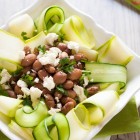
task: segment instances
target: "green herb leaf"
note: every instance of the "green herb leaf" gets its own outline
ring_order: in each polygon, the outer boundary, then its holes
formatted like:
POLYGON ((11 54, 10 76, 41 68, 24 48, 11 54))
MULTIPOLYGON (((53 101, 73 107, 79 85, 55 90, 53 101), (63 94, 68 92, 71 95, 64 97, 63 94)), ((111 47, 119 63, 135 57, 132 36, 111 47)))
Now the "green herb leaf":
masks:
POLYGON ((84 93, 87 98, 89 94, 88 93, 87 89, 84 89, 84 93))
POLYGON ((57 85, 59 86, 56 86, 57 91, 58 91, 63 94, 66 95, 67 95, 67 91, 64 89, 62 85, 57 85))
POLYGON ((23 75, 21 79, 25 82, 28 84, 26 85, 32 86, 34 84, 33 79, 33 77, 29 75, 25 74, 26 75, 23 75))
POLYGON ((58 40, 59 42, 63 42, 65 37, 65 34, 59 33, 59 36, 58 40))
POLYGON ((46 49, 45 45, 43 46, 39 45, 41 46, 38 46, 39 53, 40 52, 42 52, 44 55, 46 53, 46 49))
POLYGON ((66 73, 70 73, 74 68, 74 64, 75 66, 76 62, 75 60, 70 60, 70 59, 66 57, 66 58, 61 59, 59 63, 60 65, 59 69, 65 72, 66 73))
POLYGON ((24 98, 24 99, 22 103, 24 106, 27 105, 32 107, 32 102, 30 98, 28 97, 24 98))
POLYGON ((0 86, 0 95, 4 96, 8 96, 8 92, 1 87, 3 86, 0 86))
POLYGON ((27 38, 27 33, 26 32, 22 32, 21 35, 23 39, 24 40, 30 39, 29 38, 28 36, 27 38))
POLYGON ((23 69, 19 69, 17 70, 11 74, 13 75, 11 76, 15 77, 19 75, 23 69))

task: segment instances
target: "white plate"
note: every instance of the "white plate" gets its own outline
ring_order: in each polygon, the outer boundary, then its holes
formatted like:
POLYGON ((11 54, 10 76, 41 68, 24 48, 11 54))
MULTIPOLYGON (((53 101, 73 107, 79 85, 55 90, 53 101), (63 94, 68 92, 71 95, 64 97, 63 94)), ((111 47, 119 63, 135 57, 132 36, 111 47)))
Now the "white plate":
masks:
MULTIPOLYGON (((114 34, 107 31, 102 27, 95 22, 91 17, 87 15, 73 7, 65 0, 38 0, 37 2, 33 4, 34 5, 18 13, 12 17, 9 21, 14 18, 22 14, 27 13, 34 18, 38 16, 41 12, 42 10, 51 5, 57 5, 61 6, 64 10, 66 14, 67 17, 71 15, 79 15, 82 19, 88 29, 93 31, 95 38, 97 47, 98 46, 99 46, 106 42, 106 41, 110 39, 110 37, 114 34)), ((105 118, 103 122, 94 128, 89 134, 86 140, 89 140, 99 132, 107 122, 108 122, 118 113, 122 110, 122 109, 136 92, 138 92, 140 88, 140 67, 136 67, 140 65, 140 59, 135 53, 131 51, 135 57, 131 63, 129 63, 127 67, 128 71, 128 82, 126 90, 120 97, 120 99, 117 103, 116 108, 116 110, 115 110, 105 118)), ((10 131, 8 127, 4 122, 0 121, 0 128, 3 133, 8 137, 13 140, 21 140, 21 138, 10 131)), ((8 23, 3 26, 0 28, 7 30, 8 24, 8 23)), ((110 138, 102 138, 99 140, 107 140, 110 138)), ((140 103, 139 99, 138 101, 137 99, 138 104, 140 103)))

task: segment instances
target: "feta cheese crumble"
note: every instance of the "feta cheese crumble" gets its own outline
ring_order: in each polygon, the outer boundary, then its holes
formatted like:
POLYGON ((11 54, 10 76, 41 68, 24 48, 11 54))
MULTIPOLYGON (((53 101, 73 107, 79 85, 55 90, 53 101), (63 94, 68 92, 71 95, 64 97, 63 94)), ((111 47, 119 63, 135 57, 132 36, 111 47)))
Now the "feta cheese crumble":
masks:
POLYGON ((55 88, 55 84, 53 79, 50 75, 49 78, 47 75, 44 79, 43 84, 43 86, 49 90, 50 91, 55 88))
POLYGON ((58 39, 58 35, 55 33, 51 33, 47 34, 47 36, 45 38, 45 44, 50 45, 54 46, 53 45, 54 41, 55 41, 58 39))
POLYGON ((84 77, 84 82, 83 86, 86 87, 88 85, 89 81, 89 80, 87 76, 84 77))
POLYGON ((70 42, 69 41, 67 45, 69 49, 75 50, 76 53, 78 53, 80 47, 78 43, 71 41, 70 42))
POLYGON ((57 113, 61 111, 61 109, 56 108, 52 108, 47 112, 51 115, 55 115, 57 113))
POLYGON ((87 98, 84 93, 84 88, 80 86, 76 85, 75 84, 73 89, 76 93, 78 97, 80 102, 81 102, 87 98))
POLYGON ((11 77, 11 76, 6 69, 3 69, 0 74, 1 77, 0 84, 3 84, 9 81, 11 77))
POLYGON ((56 57, 58 57, 62 52, 61 50, 55 47, 51 47, 53 48, 50 48, 49 52, 48 50, 47 53, 45 53, 42 57, 38 57, 39 62, 43 65, 51 64, 52 65, 57 66, 59 63, 60 59, 56 57))
POLYGON ((18 80, 17 83, 18 86, 22 88, 25 87, 27 87, 27 84, 22 80, 18 80))
POLYGON ((40 89, 33 87, 31 87, 30 90, 30 95, 32 103, 33 108, 39 101, 40 96, 41 98, 42 91, 40 89))
POLYGON ((30 94, 30 89, 29 89, 26 87, 22 87, 21 90, 24 94, 25 96, 29 96, 30 94))
POLYGON ((35 78, 34 81, 35 83, 39 83, 39 78, 35 78))

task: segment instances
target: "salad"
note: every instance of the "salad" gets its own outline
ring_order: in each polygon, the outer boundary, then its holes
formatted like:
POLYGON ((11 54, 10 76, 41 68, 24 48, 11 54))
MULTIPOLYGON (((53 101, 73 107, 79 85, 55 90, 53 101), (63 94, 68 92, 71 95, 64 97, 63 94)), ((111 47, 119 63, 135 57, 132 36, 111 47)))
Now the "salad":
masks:
POLYGON ((0 78, 0 118, 5 121, 9 121, 9 128, 15 133, 25 139, 47 140, 51 139, 56 140, 69 140, 86 139, 91 129, 100 124, 115 107, 120 95, 125 91, 125 87, 127 83, 127 72, 126 65, 132 60, 133 56, 122 44, 118 37, 114 36, 104 44, 101 46, 97 47, 94 37, 94 32, 88 31, 83 23, 82 19, 76 15, 65 17, 65 13, 61 7, 53 5, 44 10, 37 19, 33 19, 27 14, 22 15, 12 20, 9 24, 8 32, 0 30, 0 57, 1 55, 0 64, 1 67, 0 78))

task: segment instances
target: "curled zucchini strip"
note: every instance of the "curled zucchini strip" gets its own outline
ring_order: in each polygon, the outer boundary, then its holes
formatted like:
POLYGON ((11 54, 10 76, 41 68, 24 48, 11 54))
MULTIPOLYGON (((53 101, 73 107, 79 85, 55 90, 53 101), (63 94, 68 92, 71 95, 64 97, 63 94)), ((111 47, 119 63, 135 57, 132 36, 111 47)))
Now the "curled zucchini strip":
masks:
POLYGON ((70 111, 67 115, 66 117, 67 117, 70 127, 70 140, 78 139, 83 140, 85 140, 92 126, 93 127, 94 125, 98 125, 104 118, 107 114, 115 108, 115 105, 119 98, 119 97, 116 91, 112 90, 108 90, 106 91, 102 91, 96 94, 85 100, 81 103, 75 108, 70 111))
POLYGON ((63 114, 59 113, 57 113, 54 115, 49 117, 44 120, 34 129, 33 134, 36 140, 69 140, 70 131, 68 122, 66 118, 63 114))
POLYGON ((90 49, 94 48, 95 44, 94 37, 90 35, 89 34, 82 21, 81 18, 75 15, 76 16, 72 16, 65 20, 65 21, 61 29, 61 33, 65 35, 64 37, 65 39, 66 40, 70 41, 74 41, 78 43, 82 46, 86 46, 85 47, 90 49))
POLYGON ((98 62, 107 63, 118 64, 122 65, 126 65, 133 59, 133 55, 132 54, 127 48, 127 47, 118 37, 114 36, 112 38, 99 48, 98 49, 97 51, 99 52, 98 61, 98 62))
POLYGON ((121 65, 111 64, 102 63, 88 62, 90 63, 86 63, 85 67, 87 68, 85 69, 91 71, 90 79, 93 79, 93 82, 95 83, 99 82, 97 83, 114 83, 118 82, 120 84, 120 88, 122 88, 126 85, 127 77, 127 72, 126 67, 121 65))
POLYGON ((48 114, 48 109, 46 107, 45 103, 41 101, 40 102, 37 107, 33 110, 30 106, 25 106, 17 110, 15 115, 15 119, 18 124, 23 127, 33 127, 40 123, 48 114))
POLYGON ((35 22, 36 26, 37 26, 38 32, 40 32, 46 30, 48 31, 54 24, 56 27, 55 23, 63 24, 61 23, 63 23, 65 19, 64 12, 60 7, 56 6, 52 6, 44 10, 35 22))

